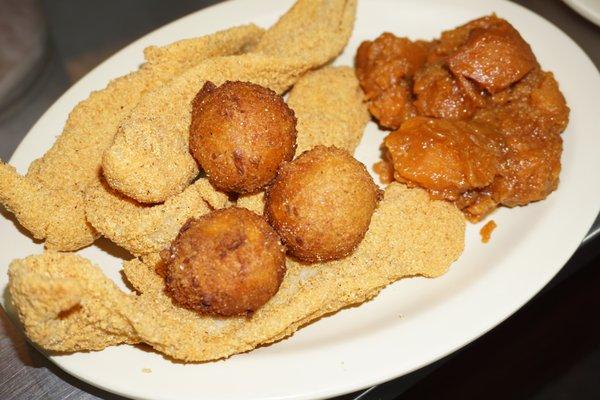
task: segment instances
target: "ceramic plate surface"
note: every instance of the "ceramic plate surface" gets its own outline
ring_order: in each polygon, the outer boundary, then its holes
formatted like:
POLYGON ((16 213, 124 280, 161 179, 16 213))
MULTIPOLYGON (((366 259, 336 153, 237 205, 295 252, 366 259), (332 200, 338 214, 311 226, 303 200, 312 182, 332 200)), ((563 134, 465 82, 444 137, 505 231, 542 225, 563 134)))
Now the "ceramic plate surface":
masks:
MULTIPOLYGON (((349 46, 335 64, 352 66, 354 53, 361 41, 374 38, 384 31, 414 38, 432 39, 442 31, 492 12, 510 21, 531 45, 543 68, 554 72, 571 109, 571 120, 564 134, 563 168, 559 188, 544 201, 515 209, 500 209, 492 215, 498 226, 489 244, 481 244, 478 224, 468 226, 465 252, 445 276, 435 279, 415 278, 402 280, 388 287, 372 301, 323 319, 300 330, 291 338, 224 361, 188 365, 170 362, 158 354, 127 345, 109 348, 103 351, 49 357, 53 362, 72 375, 106 390, 130 397, 146 399, 296 399, 323 398, 350 392, 403 375, 438 359, 463 346, 489 330, 520 308, 556 274, 576 249, 598 213, 600 193, 600 159, 597 155, 600 143, 597 106, 600 102, 600 78, 596 69, 581 49, 562 32, 545 20, 521 7, 505 1, 361 0, 355 28, 349 46)), ((71 88, 50 108, 30 131, 10 161, 23 174, 30 162, 44 153, 61 131, 70 110, 93 90, 102 89, 109 80, 135 69, 142 61, 142 49, 150 45, 163 45, 179 39, 211 33, 219 29, 250 22, 267 27, 288 9, 293 1, 251 0, 234 0, 191 14, 138 40, 106 61, 71 88)), ((43 251, 41 247, 22 234, 10 220, 0 217, 0 291, 6 308, 7 265, 11 260, 43 251)), ((109 276, 125 289, 120 274, 121 260, 94 245, 79 252, 102 267, 109 276)), ((356 153, 357 157, 370 168, 379 156, 378 148, 384 134, 371 122, 356 153)))

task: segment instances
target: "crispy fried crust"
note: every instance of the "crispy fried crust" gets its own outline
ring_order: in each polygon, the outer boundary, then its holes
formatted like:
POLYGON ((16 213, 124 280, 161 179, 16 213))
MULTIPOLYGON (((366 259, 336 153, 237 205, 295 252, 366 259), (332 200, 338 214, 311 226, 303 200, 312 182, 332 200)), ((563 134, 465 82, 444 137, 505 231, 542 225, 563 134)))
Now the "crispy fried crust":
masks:
POLYGON ((364 129, 370 118, 367 106, 363 99, 363 95, 353 69, 349 67, 327 67, 308 74, 298 81, 290 93, 288 104, 294 111, 298 120, 297 127, 298 132, 297 141, 297 155, 317 145, 334 146, 344 149, 353 154, 362 137, 364 129))
POLYGON ((29 231, 35 239, 44 240, 47 248, 66 251, 75 250, 90 244, 96 239, 97 233, 86 221, 82 198, 78 192, 68 189, 50 188, 36 180, 20 176, 12 166, 5 164, 0 164, 0 203, 13 213, 22 226, 29 231))
MULTIPOLYGON (((363 135, 364 129, 370 118, 369 113, 353 69, 349 67, 325 67, 306 74, 296 83, 290 93, 288 104, 294 111, 297 119, 297 155, 317 145, 335 146, 346 150, 353 154, 363 135)), ((263 214, 264 202, 264 192, 239 197, 237 205, 248 209, 259 214, 263 214)))
POLYGON ((164 275, 166 292, 176 304, 200 313, 223 316, 250 315, 268 301, 278 290, 286 272, 285 249, 278 235, 264 219, 246 209, 235 207, 230 207, 212 212, 199 218, 188 221, 181 230, 168 251, 163 254, 163 263, 160 269, 164 275))
POLYGON ((87 260, 74 254, 47 252, 42 255, 32 256, 12 262, 9 268, 9 285, 11 298, 29 338, 47 350, 58 351, 99 350, 111 345, 138 342, 134 329, 127 316, 135 309, 135 297, 121 292, 112 281, 106 278, 98 267, 94 266, 87 260))
POLYGON ((209 82, 205 83, 192 102, 192 115, 189 130, 189 151, 202 168, 210 182, 216 187, 226 192, 241 193, 255 193, 260 191, 273 180, 281 163, 291 160, 295 152, 296 142, 296 118, 282 97, 268 89, 248 82, 229 81, 218 87, 209 82))
POLYGON ((182 192, 199 172, 196 163, 188 151, 189 143, 188 129, 191 121, 191 102, 206 80, 219 86, 228 80, 248 81, 267 87, 280 94, 288 89, 306 72, 330 61, 342 51, 352 31, 356 7, 356 0, 299 0, 281 20, 265 33, 253 52, 243 55, 210 59, 189 70, 166 86, 145 95, 138 105, 120 126, 114 142, 105 154, 102 165, 107 182, 115 189, 142 203, 157 203, 182 192))
POLYGON ((277 232, 286 246, 289 254, 302 261, 313 262, 335 260, 351 254, 363 238, 369 226, 371 217, 378 203, 380 192, 363 164, 358 161, 347 151, 337 148, 318 145, 300 155, 294 161, 282 165, 274 182, 266 191, 264 216, 277 232))
POLYGON ((264 202, 265 192, 263 191, 258 193, 249 195, 240 196, 237 200, 236 206, 240 207, 245 208, 258 214, 262 215, 264 211, 264 202))
POLYGON ((201 178, 183 192, 162 204, 153 206, 144 206, 121 195, 102 181, 93 184, 87 192, 85 208, 88 221, 105 237, 137 256, 160 251, 168 247, 171 242, 177 235, 181 227, 188 219, 198 217, 211 211, 211 209, 224 207, 228 200, 225 194, 215 191, 206 178, 201 178))
POLYGON ((31 232, 35 238, 45 240, 48 248, 66 251, 78 249, 92 243, 98 235, 88 223, 82 210, 84 206, 84 191, 90 183, 98 180, 103 152, 112 142, 120 121, 130 113, 144 93, 161 86, 187 69, 211 57, 237 54, 256 44, 263 31, 254 25, 245 25, 199 38, 181 41, 162 48, 153 47, 145 51, 149 61, 137 71, 111 81, 105 89, 94 92, 85 100, 78 104, 70 114, 63 131, 51 149, 41 158, 33 162, 26 177, 16 174, 10 166, 0 163, 0 202, 13 212, 25 228, 31 232), (61 215, 62 221, 56 219, 61 215))
POLYGON ((372 298, 385 286, 403 277, 418 275, 433 277, 443 274, 463 250, 465 224, 461 213, 450 203, 430 200, 426 192, 394 183, 387 188, 384 199, 373 216, 369 230, 354 254, 344 259, 317 266, 305 266, 289 261, 287 274, 278 293, 250 318, 239 317, 227 319, 205 316, 175 306, 163 291, 163 283, 154 270, 159 257, 155 254, 126 263, 124 269, 129 280, 141 294, 133 299, 124 294, 87 261, 74 255, 48 253, 13 262, 9 271, 9 285, 15 306, 30 338, 43 347, 60 351, 71 351, 100 348, 117 343, 141 341, 176 359, 187 361, 204 361, 223 358, 290 335, 300 327, 324 315, 372 298), (64 318, 58 322, 56 316, 60 314, 64 318))
POLYGON ((202 61, 210 58, 228 55, 241 54, 251 50, 257 45, 264 33, 263 29, 253 24, 248 24, 227 29, 200 37, 180 40, 165 46, 150 46, 144 49, 144 57, 147 62, 154 64, 162 64, 168 62, 177 62, 180 68, 189 69, 202 61))

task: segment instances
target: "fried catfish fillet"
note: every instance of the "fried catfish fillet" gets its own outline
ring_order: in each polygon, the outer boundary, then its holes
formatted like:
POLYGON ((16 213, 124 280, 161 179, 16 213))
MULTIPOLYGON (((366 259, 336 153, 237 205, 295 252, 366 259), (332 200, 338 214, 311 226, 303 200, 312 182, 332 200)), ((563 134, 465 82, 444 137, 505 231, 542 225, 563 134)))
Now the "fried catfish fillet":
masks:
POLYGON ((333 146, 346 150, 352 154, 358 145, 362 137, 364 129, 370 118, 367 107, 363 100, 363 95, 352 67, 328 67, 308 74, 298 81, 290 93, 288 104, 294 111, 298 120, 297 127, 298 132, 296 154, 298 155, 316 145, 333 146))
POLYGON ((97 350, 113 344, 144 342, 161 352, 176 359, 191 362, 221 359, 287 337, 309 322, 348 306, 361 303, 373 297, 385 286, 403 277, 419 275, 433 277, 443 274, 463 251, 465 223, 462 214, 452 205, 446 202, 433 200, 422 189, 409 189, 397 182, 387 188, 383 199, 373 216, 369 230, 355 252, 347 258, 319 265, 307 266, 288 260, 288 271, 277 294, 250 317, 220 318, 203 315, 175 306, 164 293, 164 284, 155 269, 161 257, 157 253, 127 262, 124 267, 127 278, 140 294, 136 296, 125 294, 86 260, 74 255, 49 253, 15 261, 9 267, 9 287, 13 302, 29 337, 43 348, 59 351, 97 350))
MULTIPOLYGON (((366 125, 370 119, 367 106, 363 99, 363 95, 353 69, 348 67, 325 67, 305 75, 295 84, 290 93, 288 104, 294 111, 297 119, 297 155, 317 145, 334 146, 348 151, 353 154, 361 139, 366 125)), ((256 194, 238 197, 237 205, 251 210, 261 215, 264 207, 264 192, 256 194)))
POLYGON ((212 57, 238 54, 255 45, 264 32, 253 24, 233 28, 198 38, 183 40, 162 48, 152 47, 145 50, 147 61, 136 71, 110 82, 106 88, 92 93, 87 99, 79 103, 71 112, 62 133, 49 151, 41 158, 32 163, 26 176, 21 176, 10 166, 0 162, 0 201, 36 239, 45 240, 47 248, 65 251, 75 250, 90 244, 96 239, 97 233, 86 221, 84 209, 84 191, 90 183, 98 181, 103 151, 110 146, 121 120, 130 113, 144 94, 159 87, 193 66, 212 57))
POLYGON ((48 350, 59 351, 99 350, 109 346, 121 343, 135 343, 139 342, 133 326, 127 316, 137 308, 135 296, 126 294, 118 289, 114 282, 106 278, 100 269, 87 260, 74 254, 49 251, 41 255, 33 256, 12 262, 9 269, 10 295, 14 305, 30 339, 48 350))
POLYGON ((178 234, 181 227, 191 218, 196 218, 209 212, 213 209, 223 208, 227 203, 228 198, 225 194, 216 191, 205 178, 201 178, 180 194, 169 199, 163 204, 152 206, 145 206, 125 197, 111 188, 103 181, 92 184, 86 194, 86 213, 88 221, 105 237, 137 256, 160 251, 168 247, 178 234))
POLYGON ((343 50, 352 32, 356 8, 356 0, 299 0, 274 26, 267 30, 255 48, 247 54, 210 59, 192 68, 169 84, 146 94, 120 126, 114 142, 104 155, 102 164, 105 177, 110 186, 129 197, 143 203, 159 203, 183 191, 198 174, 197 164, 189 152, 189 136, 188 131, 191 120, 191 101, 207 80, 218 86, 229 80, 252 82, 269 88, 280 94, 290 88, 303 74, 332 60, 343 50))

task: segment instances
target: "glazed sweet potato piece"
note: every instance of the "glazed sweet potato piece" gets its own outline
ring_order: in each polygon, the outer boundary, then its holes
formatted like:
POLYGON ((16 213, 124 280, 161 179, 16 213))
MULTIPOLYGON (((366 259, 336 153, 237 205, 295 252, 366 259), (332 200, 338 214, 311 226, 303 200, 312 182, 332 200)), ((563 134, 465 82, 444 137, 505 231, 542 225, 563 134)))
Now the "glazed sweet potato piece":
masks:
POLYGON ((415 117, 402 125, 400 129, 387 136, 384 143, 394 167, 394 177, 398 181, 427 188, 434 197, 455 200, 464 192, 490 185, 500 169, 503 150, 503 141, 501 135, 481 124, 476 123, 419 117, 415 117))
POLYGON ((373 41, 366 41, 361 44, 356 54, 356 72, 362 87, 368 98, 375 97, 383 91, 397 84, 399 80, 413 75, 426 62, 429 45, 424 41, 412 41, 406 38, 398 37, 390 33, 386 32, 373 41))
POLYGON ((416 115, 416 110, 413 104, 413 97, 410 86, 410 81, 417 70, 426 62, 430 44, 424 41, 412 41, 406 38, 397 37, 390 33, 384 33, 375 40, 363 42, 357 51, 356 60, 356 73, 367 100, 371 100, 369 107, 371 112, 383 127, 397 129, 402 122, 416 115))
POLYGON ((471 31, 465 44, 454 54, 448 60, 449 67, 455 75, 466 77, 474 81, 491 93, 496 93, 506 88, 523 77, 537 65, 536 59, 529 46, 520 35, 507 21, 488 29, 476 28, 471 31))
POLYGON ((419 115, 438 118, 459 119, 467 119, 471 117, 476 110, 477 106, 475 101, 463 90, 459 82, 452 75, 449 70, 439 63, 423 67, 415 76, 413 90, 416 97, 414 104, 419 115))
POLYGON ((562 140, 560 134, 566 127, 568 121, 569 109, 552 73, 535 70, 527 81, 528 88, 519 88, 528 95, 495 107, 481 110, 476 114, 475 119, 492 127, 502 134, 505 138, 507 149, 502 165, 502 170, 492 186, 492 195, 497 202, 507 206, 525 205, 530 202, 541 200, 557 188, 559 175, 561 168, 562 140))

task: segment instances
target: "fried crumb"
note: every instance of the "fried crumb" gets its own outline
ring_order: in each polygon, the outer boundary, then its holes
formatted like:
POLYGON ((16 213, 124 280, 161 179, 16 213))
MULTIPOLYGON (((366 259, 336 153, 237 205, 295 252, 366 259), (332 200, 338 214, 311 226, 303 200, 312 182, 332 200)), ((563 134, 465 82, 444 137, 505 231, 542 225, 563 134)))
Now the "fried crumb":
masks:
POLYGON ((385 160, 381 160, 374 164, 373 167, 374 172, 379 176, 381 182, 386 185, 394 181, 393 168, 391 164, 385 160))

